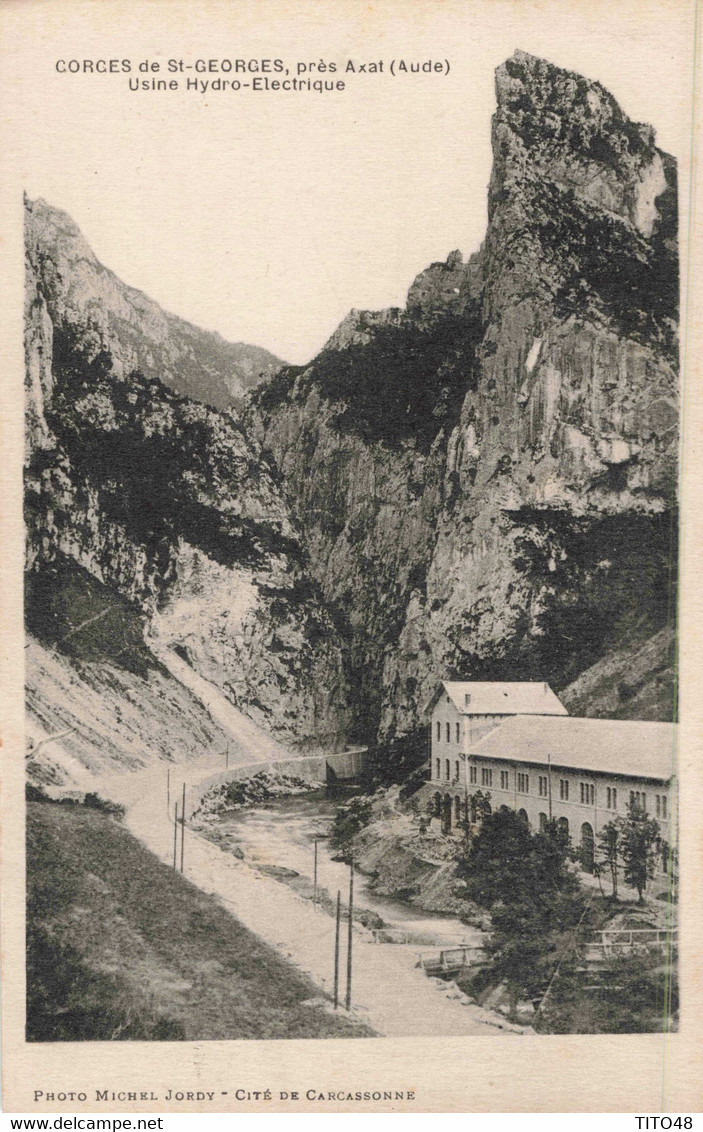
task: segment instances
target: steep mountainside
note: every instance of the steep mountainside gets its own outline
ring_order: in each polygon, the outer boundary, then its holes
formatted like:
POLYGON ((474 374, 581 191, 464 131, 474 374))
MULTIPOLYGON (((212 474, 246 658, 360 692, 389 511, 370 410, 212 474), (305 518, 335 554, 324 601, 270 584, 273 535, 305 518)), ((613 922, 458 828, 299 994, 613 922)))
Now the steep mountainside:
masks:
POLYGON ((674 708, 674 608, 678 400, 676 328, 678 299, 675 161, 656 148, 652 128, 630 122, 603 87, 519 52, 497 70, 488 230, 482 247, 466 261, 457 250, 416 277, 403 309, 351 312, 309 366, 281 368, 268 356, 269 377, 248 394, 241 413, 230 405, 250 379, 241 350, 167 315, 100 266, 69 218, 40 202, 27 203, 27 622, 35 641, 28 652, 28 701, 34 742, 71 732, 44 745, 36 777, 71 777, 70 760, 95 769, 95 757, 129 766, 226 743, 227 735, 160 660, 175 654, 280 742, 306 748, 334 748, 349 740, 377 743, 405 735, 413 750, 439 676, 549 680, 573 712, 629 718, 669 718, 674 708))
POLYGON ((657 721, 671 718, 674 706, 672 702, 676 679, 676 642, 673 628, 667 627, 644 642, 637 642, 624 649, 612 652, 584 672, 562 692, 561 699, 573 716, 657 721))
MULTIPOLYGON (((137 766, 171 734, 185 751, 203 751, 208 725, 156 659, 164 649, 173 650, 279 740, 303 747, 335 747, 342 741, 348 719, 341 646, 304 565, 305 555, 274 480, 234 416, 172 392, 162 381, 116 364, 109 335, 105 344, 55 296, 48 304, 46 277, 35 269, 36 246, 30 242, 26 280, 27 417, 30 422, 25 480, 27 535, 27 625, 42 647, 28 653, 29 706, 38 738, 79 722, 81 726, 62 748, 88 766, 91 748, 137 766), (175 725, 156 741, 145 724, 149 703, 168 698, 181 714, 182 731, 175 725), (134 735, 125 737, 125 718, 139 716, 134 735), (119 709, 120 697, 131 697, 138 707, 119 709)), ((221 737, 210 723, 210 741, 221 748, 221 737)), ((116 356, 127 356, 118 338, 116 356)), ((59 750, 46 745, 47 757, 59 750)))
MULTIPOLYGON (((123 378, 136 368, 148 377, 157 377, 178 394, 187 395, 221 410, 240 403, 244 393, 280 367, 281 361, 264 349, 243 343, 230 344, 216 333, 205 331, 163 310, 143 293, 125 284, 99 262, 71 217, 40 200, 26 201, 25 216, 26 252, 30 268, 37 279, 41 313, 44 309, 58 331, 80 328, 87 345, 110 352, 115 373, 123 378)), ((40 374, 34 374, 35 385, 40 374)))
MULTIPOLYGON (((489 225, 484 245, 465 264, 459 252, 425 270, 411 287, 405 310, 351 313, 310 366, 285 368, 251 395, 246 421, 281 476, 293 518, 300 525, 312 570, 347 647, 347 665, 358 738, 393 737, 415 729, 441 675, 549 680, 559 690, 615 650, 635 649, 671 622, 674 608, 678 399, 676 329, 678 310, 676 171, 674 160, 656 147, 652 128, 630 122, 603 87, 518 51, 496 73, 497 108, 492 127, 494 163, 489 190, 489 225)), ((662 677, 653 713, 664 719, 673 711, 672 667, 657 663, 662 677)))

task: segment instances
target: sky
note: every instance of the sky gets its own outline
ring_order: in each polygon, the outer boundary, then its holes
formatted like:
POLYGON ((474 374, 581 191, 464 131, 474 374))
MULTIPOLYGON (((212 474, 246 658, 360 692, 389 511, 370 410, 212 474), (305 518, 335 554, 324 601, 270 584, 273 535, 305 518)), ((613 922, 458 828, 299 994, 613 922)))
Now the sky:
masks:
POLYGON ((288 362, 302 363, 316 353, 349 309, 402 305, 415 274, 458 247, 467 256, 479 246, 485 232, 495 68, 518 47, 604 83, 631 118, 655 125, 659 146, 687 161, 693 33, 689 0, 621 0, 619 4, 557 0, 395 0, 282 3, 276 0, 218 2, 54 3, 9 1, 5 13, 6 34, 18 45, 3 77, 13 91, 16 186, 70 213, 100 260, 126 282, 145 291, 165 308, 232 341, 260 344, 288 362), (64 75, 56 72, 56 59, 110 58, 155 61, 279 57, 293 73, 299 62, 384 62, 383 74, 335 74, 348 84, 344 92, 267 94, 129 91, 127 75, 64 75), (449 61, 449 74, 388 75, 390 59, 449 61))

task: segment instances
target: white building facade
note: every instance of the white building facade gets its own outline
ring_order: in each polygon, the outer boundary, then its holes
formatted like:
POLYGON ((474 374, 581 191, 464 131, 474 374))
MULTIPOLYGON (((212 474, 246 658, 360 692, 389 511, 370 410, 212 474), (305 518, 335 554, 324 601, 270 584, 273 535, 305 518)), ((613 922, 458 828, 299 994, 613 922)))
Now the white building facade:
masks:
POLYGON ((487 682, 443 682, 432 703, 431 742, 432 763, 430 779, 457 785, 465 780, 466 757, 476 742, 506 719, 516 715, 569 715, 547 683, 487 682))
POLYGON ((471 683, 444 682, 433 703, 430 781, 424 789, 445 832, 464 828, 459 824, 472 819, 469 799, 481 790, 492 810, 505 805, 518 811, 533 829, 541 829, 552 817, 561 823, 581 852, 585 867, 592 865, 594 842, 607 821, 626 814, 629 803, 634 801, 659 823, 662 841, 672 843, 674 789, 676 758, 676 728, 674 724, 572 718, 547 684, 471 683))

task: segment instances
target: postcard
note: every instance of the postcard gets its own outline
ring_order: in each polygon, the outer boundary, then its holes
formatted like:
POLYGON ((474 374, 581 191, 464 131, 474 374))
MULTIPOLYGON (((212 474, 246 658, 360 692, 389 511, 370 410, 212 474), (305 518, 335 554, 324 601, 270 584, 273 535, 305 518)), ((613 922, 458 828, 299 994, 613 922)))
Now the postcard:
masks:
POLYGON ((3 10, 3 568, 3 1057, 5 1110, 27 1112, 692 1112, 700 1106, 700 626, 698 512, 700 391, 694 214, 696 18, 690 1, 510 0, 255 2, 7 2, 3 10))

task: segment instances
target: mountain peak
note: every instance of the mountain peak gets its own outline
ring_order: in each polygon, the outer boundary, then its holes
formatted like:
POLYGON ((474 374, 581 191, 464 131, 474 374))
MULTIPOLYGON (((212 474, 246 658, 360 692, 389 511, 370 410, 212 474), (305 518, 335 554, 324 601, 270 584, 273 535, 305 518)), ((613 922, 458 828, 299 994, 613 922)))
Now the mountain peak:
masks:
POLYGON ((141 291, 122 282, 114 273, 101 264, 71 216, 40 198, 32 200, 25 196, 25 225, 28 296, 36 290, 54 325, 60 328, 68 323, 81 329, 87 349, 96 354, 102 350, 111 354, 115 375, 126 378, 136 368, 149 377, 157 377, 178 394, 187 396, 222 410, 239 405, 245 393, 284 364, 265 349, 244 343, 230 343, 215 332, 205 331, 168 312, 141 291))
POLYGON ((629 120, 613 96, 598 82, 563 69, 519 49, 496 70, 497 108, 493 123, 495 165, 493 182, 499 191, 519 179, 544 180, 567 188, 581 198, 630 222, 647 238, 652 236, 662 217, 656 200, 670 189, 675 161, 657 149, 653 127, 629 120))

